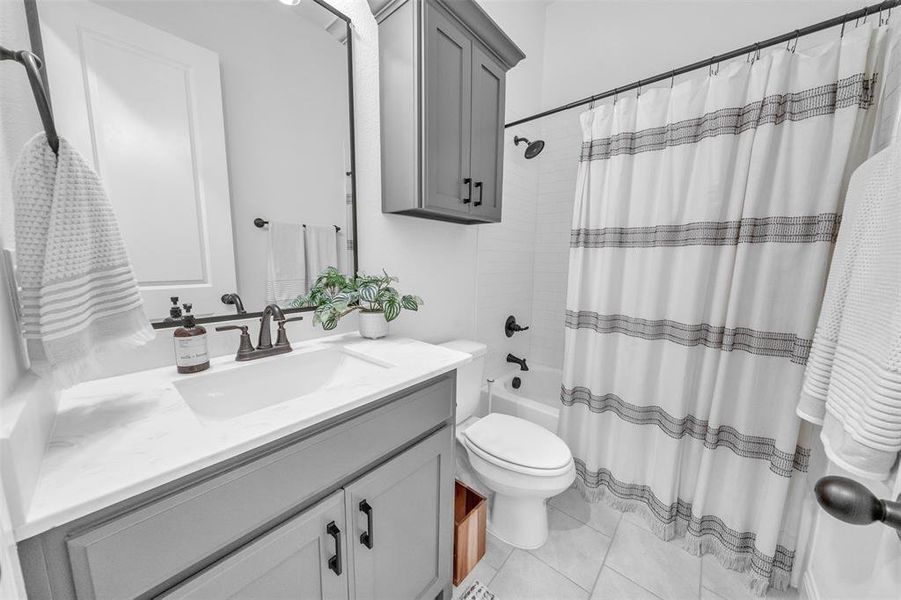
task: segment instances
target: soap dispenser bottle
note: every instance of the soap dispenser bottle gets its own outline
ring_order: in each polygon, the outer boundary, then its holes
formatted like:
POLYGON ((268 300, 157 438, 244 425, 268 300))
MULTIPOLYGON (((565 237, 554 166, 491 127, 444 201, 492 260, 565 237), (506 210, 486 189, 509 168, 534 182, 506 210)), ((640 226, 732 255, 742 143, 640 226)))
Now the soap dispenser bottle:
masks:
POLYGON ((179 373, 194 373, 206 370, 210 367, 206 328, 196 324, 195 316, 191 313, 192 305, 187 303, 183 305, 185 313, 182 322, 182 327, 177 328, 174 333, 174 343, 177 369, 179 373))

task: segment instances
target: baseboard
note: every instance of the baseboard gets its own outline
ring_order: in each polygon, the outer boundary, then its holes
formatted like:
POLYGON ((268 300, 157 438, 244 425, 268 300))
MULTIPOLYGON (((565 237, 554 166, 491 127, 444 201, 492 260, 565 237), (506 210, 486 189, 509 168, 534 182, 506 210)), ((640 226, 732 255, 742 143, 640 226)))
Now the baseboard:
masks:
POLYGON ((820 597, 816 583, 812 575, 810 570, 807 570, 802 578, 799 594, 802 600, 819 600, 820 597))

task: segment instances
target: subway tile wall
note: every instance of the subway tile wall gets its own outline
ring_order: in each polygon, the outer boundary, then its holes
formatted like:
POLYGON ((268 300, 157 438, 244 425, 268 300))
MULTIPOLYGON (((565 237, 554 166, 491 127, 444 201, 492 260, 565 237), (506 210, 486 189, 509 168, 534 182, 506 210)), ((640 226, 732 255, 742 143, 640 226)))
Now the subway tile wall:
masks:
MULTIPOLYGON (((518 333, 511 338, 505 337, 504 326, 506 318, 512 313, 522 325, 530 325, 532 320, 533 268, 533 249, 536 231, 536 210, 539 176, 538 158, 527 161, 523 155, 524 146, 513 146, 514 131, 506 130, 505 143, 502 223, 480 225, 478 235, 478 265, 476 330, 479 341, 487 344, 489 349, 486 367, 486 377, 497 377, 514 366, 504 361, 507 353, 529 357, 531 332, 518 333)), ((516 128, 515 134, 531 138, 539 132, 537 127, 516 128)))
POLYGON ((533 160, 539 163, 533 276, 531 350, 531 359, 536 363, 558 368, 562 367, 564 344, 564 326, 568 271, 569 241, 579 156, 581 148, 581 128, 578 116, 580 111, 576 109, 562 112, 541 120, 541 134, 546 143, 544 152, 533 160))
POLYGON ((562 366, 569 238, 581 139, 581 132, 577 109, 507 130, 505 138, 503 223, 479 226, 477 338, 489 346, 486 377, 497 377, 516 367, 505 362, 507 353, 526 358, 533 364, 542 364, 558 368, 562 366), (524 159, 524 145, 517 147, 512 143, 514 135, 546 140, 543 153, 531 160, 524 159), (503 331, 504 320, 512 313, 522 325, 530 325, 530 330, 507 339, 503 331))

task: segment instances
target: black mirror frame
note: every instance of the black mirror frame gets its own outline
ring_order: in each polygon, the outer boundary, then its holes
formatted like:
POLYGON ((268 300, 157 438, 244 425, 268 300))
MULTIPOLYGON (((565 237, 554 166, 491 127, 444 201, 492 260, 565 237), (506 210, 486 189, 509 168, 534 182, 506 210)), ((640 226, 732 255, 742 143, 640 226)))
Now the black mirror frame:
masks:
MULTIPOLYGON (((349 171, 351 189, 352 221, 349 225, 353 242, 353 267, 352 272, 356 273, 359 268, 358 250, 359 244, 358 238, 357 209, 355 123, 354 96, 354 66, 352 22, 349 17, 323 0, 312 0, 344 22, 345 34, 344 43, 346 47, 347 61, 348 96, 350 160, 349 171)), ((44 56, 38 11, 36 0, 23 0, 32 50, 44 62, 44 56)), ((263 315, 261 311, 238 314, 224 314, 205 317, 197 317, 196 322, 200 324, 259 318, 263 315)), ((177 328, 181 324, 179 320, 159 320, 150 322, 153 329, 177 328)), ((283 312, 287 314, 309 312, 316 309, 311 308, 283 308, 283 312)), ((46 69, 41 71, 45 89, 47 89, 46 69)))

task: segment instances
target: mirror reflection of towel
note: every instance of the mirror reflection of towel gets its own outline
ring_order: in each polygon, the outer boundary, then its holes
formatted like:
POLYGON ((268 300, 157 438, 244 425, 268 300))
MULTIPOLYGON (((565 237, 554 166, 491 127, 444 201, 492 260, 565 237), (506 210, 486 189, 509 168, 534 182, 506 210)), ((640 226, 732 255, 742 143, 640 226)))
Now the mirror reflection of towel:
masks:
POLYGON ((338 242, 337 233, 333 225, 306 225, 306 238, 306 271, 311 285, 319 275, 328 267, 338 268, 338 242))
POLYGON ((304 230, 302 224, 271 221, 268 227, 269 242, 267 256, 266 302, 278 304, 283 307, 290 307, 293 300, 298 296, 305 294, 312 282, 307 280, 305 261, 304 230))

